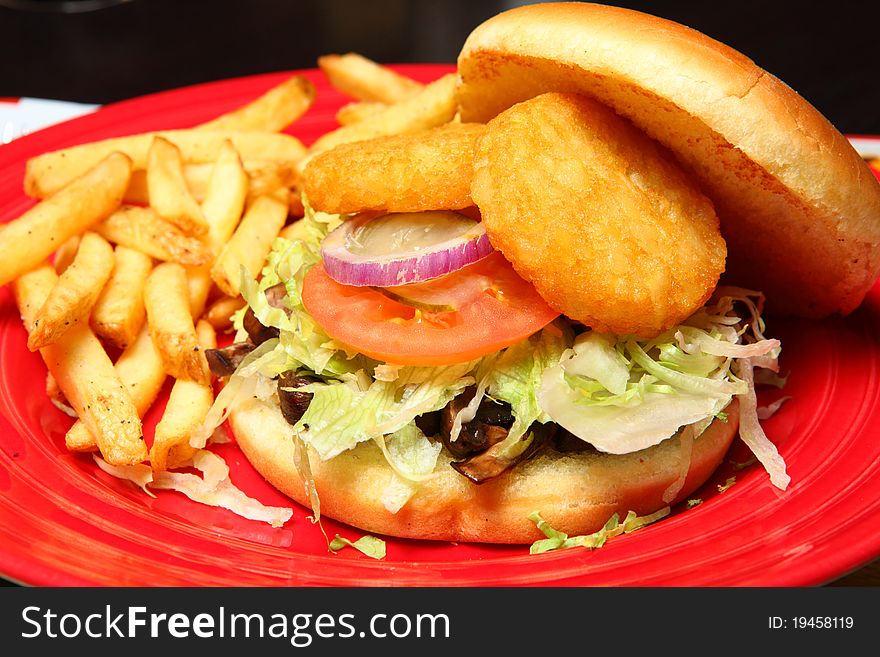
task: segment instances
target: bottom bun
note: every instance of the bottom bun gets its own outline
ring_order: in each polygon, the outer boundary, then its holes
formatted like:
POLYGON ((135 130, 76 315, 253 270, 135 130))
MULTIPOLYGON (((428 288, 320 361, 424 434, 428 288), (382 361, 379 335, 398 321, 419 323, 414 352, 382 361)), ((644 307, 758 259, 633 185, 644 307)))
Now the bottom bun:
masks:
MULTIPOLYGON (((394 476, 379 448, 369 441, 324 463, 311 451, 310 461, 322 514, 372 533, 410 538, 493 543, 530 543, 544 536, 526 516, 537 510, 551 526, 572 536, 591 533, 601 528, 615 511, 622 517, 631 510, 642 516, 666 507, 663 494, 679 477, 681 451, 678 436, 645 450, 620 456, 600 453, 561 453, 549 449, 496 478, 477 486, 449 467, 450 456, 444 449, 435 469, 435 476, 424 483, 401 510, 392 514, 382 505, 383 492, 394 476)), ((278 406, 251 399, 233 411, 229 419, 238 444, 252 465, 276 488, 303 505, 309 505, 304 485, 295 465, 292 427, 284 420, 278 406)), ((706 481, 721 462, 739 427, 738 403, 735 399, 726 409, 727 421, 717 420, 694 442, 688 476, 673 503, 685 498, 706 481)))

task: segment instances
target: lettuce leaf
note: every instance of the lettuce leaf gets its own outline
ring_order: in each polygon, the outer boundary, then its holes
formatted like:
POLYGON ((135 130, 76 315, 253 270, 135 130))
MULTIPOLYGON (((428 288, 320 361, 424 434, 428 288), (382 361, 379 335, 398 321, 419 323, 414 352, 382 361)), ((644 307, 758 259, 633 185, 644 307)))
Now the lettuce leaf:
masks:
POLYGON ((413 422, 418 415, 441 409, 475 379, 469 375, 477 366, 478 360, 464 363, 438 367, 401 367, 393 381, 373 380, 366 390, 362 390, 352 381, 338 381, 310 384, 300 389, 314 395, 307 410, 295 427, 306 444, 314 448, 323 460, 330 459, 362 442, 395 433, 413 422))
POLYGON ((132 481, 150 495, 155 497, 148 488, 171 490, 182 493, 194 501, 205 505, 221 507, 247 519, 266 522, 275 527, 280 527, 292 518, 293 510, 289 508, 267 506, 249 496, 233 484, 229 476, 229 469, 222 457, 208 450, 198 449, 189 462, 182 463, 180 467, 192 467, 201 472, 202 477, 188 472, 170 471, 153 472, 148 464, 139 464, 124 466, 112 466, 96 455, 92 457, 101 469, 115 477, 132 481))
POLYGON ((665 507, 656 512, 645 516, 638 516, 634 511, 629 511, 624 521, 620 523, 618 514, 614 513, 602 528, 593 534, 570 537, 565 533, 555 529, 536 511, 527 516, 546 537, 533 543, 530 548, 530 554, 538 554, 551 551, 576 547, 583 547, 589 549, 596 549, 602 547, 608 539, 619 535, 637 530, 666 516, 670 513, 670 507, 665 507))
POLYGON ((545 370, 559 362, 570 343, 570 331, 561 329, 557 324, 552 324, 537 334, 504 350, 495 362, 489 377, 488 394, 493 398, 510 404, 515 421, 511 427, 505 442, 514 443, 524 436, 530 426, 537 421, 543 423, 549 422, 551 418, 540 405, 538 398, 538 391, 542 383, 545 370))
POLYGON ((390 513, 397 513, 417 491, 422 481, 434 471, 443 443, 430 441, 419 428, 412 422, 396 432, 386 440, 383 451, 393 469, 391 480, 382 493, 382 503, 390 513))
POLYGON ((779 341, 763 338, 763 323, 760 319, 761 295, 736 288, 719 288, 719 296, 684 323, 649 341, 624 336, 616 340, 590 331, 578 337, 572 350, 545 372, 537 397, 540 405, 554 421, 601 451, 618 454, 637 451, 655 445, 672 436, 683 426, 696 424, 696 437, 711 423, 712 418, 723 416, 723 410, 734 396, 746 396, 753 387, 750 382, 735 375, 730 366, 744 359, 764 359, 765 365, 773 366, 779 353, 779 341), (742 319, 737 312, 737 304, 746 308, 750 317, 742 319))
POLYGON ((374 559, 380 560, 386 557, 386 545, 384 541, 371 535, 364 536, 354 542, 337 534, 328 547, 331 552, 337 552, 345 547, 351 547, 374 559))

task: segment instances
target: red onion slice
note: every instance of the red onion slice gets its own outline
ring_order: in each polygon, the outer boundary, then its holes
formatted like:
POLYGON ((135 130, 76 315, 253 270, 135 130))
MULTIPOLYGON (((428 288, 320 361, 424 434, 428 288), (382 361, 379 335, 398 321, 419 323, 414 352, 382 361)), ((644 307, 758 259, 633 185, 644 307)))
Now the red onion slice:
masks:
POLYGON ((327 236, 321 246, 326 273, 336 281, 345 285, 387 287, 419 282, 439 277, 458 270, 489 255, 493 250, 482 224, 462 214, 448 211, 432 211, 413 213, 395 213, 373 218, 354 219, 344 223, 327 236))

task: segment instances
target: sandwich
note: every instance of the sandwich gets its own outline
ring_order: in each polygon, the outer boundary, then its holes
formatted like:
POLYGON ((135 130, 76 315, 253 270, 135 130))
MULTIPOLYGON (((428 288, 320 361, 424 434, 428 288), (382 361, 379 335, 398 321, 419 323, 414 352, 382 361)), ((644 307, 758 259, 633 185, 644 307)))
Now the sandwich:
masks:
POLYGON ((526 544, 540 537, 543 522, 571 536, 593 534, 617 513, 653 519, 692 493, 711 476, 738 434, 768 473, 768 483, 784 490, 790 482, 783 458, 758 423, 755 382, 778 380, 780 342, 765 334, 764 310, 817 319, 856 308, 880 271, 880 186, 843 136, 797 94, 739 53, 681 25, 624 9, 571 2, 516 8, 486 21, 469 36, 458 59, 458 121, 432 130, 341 145, 313 158, 304 169, 306 213, 295 240, 277 240, 259 280, 245 275, 241 291, 248 304, 235 345, 209 353, 212 370, 227 381, 196 444, 227 418, 245 456, 272 485, 315 511, 371 532, 410 538, 526 544))

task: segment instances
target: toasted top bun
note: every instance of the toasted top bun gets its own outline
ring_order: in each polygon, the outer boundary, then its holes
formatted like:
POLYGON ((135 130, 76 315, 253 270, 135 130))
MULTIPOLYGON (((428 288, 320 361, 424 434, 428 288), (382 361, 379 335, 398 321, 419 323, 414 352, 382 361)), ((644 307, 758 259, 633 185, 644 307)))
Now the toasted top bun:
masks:
MULTIPOLYGON (((598 531, 616 511, 622 519, 630 509, 643 516, 667 506, 662 494, 679 479, 682 451, 677 436, 648 449, 625 455, 591 453, 561 453, 548 450, 481 485, 474 484, 448 466, 451 457, 443 450, 433 475, 396 514, 385 509, 382 496, 395 475, 374 443, 364 443, 325 462, 313 453, 309 460, 323 514, 370 532, 409 538, 500 543, 528 543, 543 537, 527 516, 537 510, 553 527, 574 536, 598 531)), ((229 418, 237 443, 251 463, 273 486, 303 505, 310 505, 303 482, 297 470, 292 428, 283 418, 278 405, 253 399, 236 408, 229 418)), ((738 403, 735 399, 727 408, 727 422, 716 420, 693 444, 690 466, 684 483, 672 502, 680 501, 700 486, 720 464, 738 428, 738 403)))
POLYGON ((462 121, 485 122, 515 104, 548 91, 577 92, 600 100, 672 151, 715 205, 728 247, 729 281, 766 292, 769 310, 813 317, 854 310, 876 278, 880 267, 880 185, 846 139, 817 111, 790 88, 737 51, 679 24, 622 8, 575 3, 556 3, 521 7, 495 16, 473 30, 458 58, 459 81, 457 91, 462 121))

